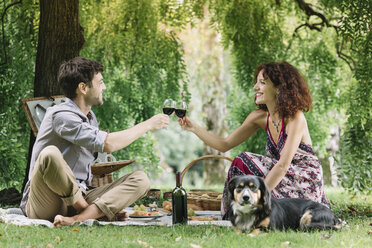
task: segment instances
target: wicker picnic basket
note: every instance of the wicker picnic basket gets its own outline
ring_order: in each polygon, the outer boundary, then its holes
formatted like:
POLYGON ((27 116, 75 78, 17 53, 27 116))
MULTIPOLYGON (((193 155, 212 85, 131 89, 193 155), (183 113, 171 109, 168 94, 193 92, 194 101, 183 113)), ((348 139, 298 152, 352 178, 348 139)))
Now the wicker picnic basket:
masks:
POLYGON ((114 181, 112 172, 113 172, 130 164, 136 161, 134 160, 124 160, 120 161, 102 163, 99 163, 91 165, 91 169, 93 176, 92 180, 91 185, 95 187, 105 185, 114 181))
MULTIPOLYGON (((220 210, 221 203, 222 193, 211 190, 192 190, 187 193, 187 200, 188 208, 192 208, 195 210, 216 210, 216 211, 220 210)), ((209 159, 223 159, 228 160, 232 162, 233 160, 228 157, 220 155, 206 155, 194 160, 187 165, 184 169, 181 174, 181 183, 183 178, 187 172, 193 165, 202 160, 209 159)))

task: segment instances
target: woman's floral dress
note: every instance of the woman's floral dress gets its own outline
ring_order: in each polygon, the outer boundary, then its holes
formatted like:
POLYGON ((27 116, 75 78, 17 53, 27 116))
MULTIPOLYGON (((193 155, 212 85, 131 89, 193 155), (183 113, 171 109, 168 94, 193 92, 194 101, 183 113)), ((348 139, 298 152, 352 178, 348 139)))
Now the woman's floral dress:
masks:
MULTIPOLYGON (((290 166, 286 174, 282 180, 272 191, 272 196, 276 198, 303 198, 312 200, 321 203, 330 208, 329 202, 325 195, 323 187, 323 174, 322 167, 311 146, 301 142, 293 158, 290 166)), ((225 212, 230 203, 230 198, 227 185, 231 178, 240 175, 245 175, 249 174, 258 176, 265 177, 277 162, 280 157, 280 153, 284 146, 287 136, 284 125, 284 121, 282 119, 282 128, 280 132, 277 145, 273 140, 268 125, 269 114, 268 114, 266 128, 267 136, 266 151, 269 157, 248 152, 242 153, 235 158, 230 167, 225 184, 221 208, 222 216, 225 212)))

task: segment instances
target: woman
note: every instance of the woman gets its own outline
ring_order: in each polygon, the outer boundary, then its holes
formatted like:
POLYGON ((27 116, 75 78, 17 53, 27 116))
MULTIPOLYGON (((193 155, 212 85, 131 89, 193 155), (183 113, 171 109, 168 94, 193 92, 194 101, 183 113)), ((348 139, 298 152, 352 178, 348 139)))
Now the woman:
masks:
POLYGON ((266 151, 269 157, 247 152, 241 154, 235 158, 228 172, 224 190, 221 210, 224 215, 229 204, 227 185, 230 179, 238 175, 250 174, 265 177, 265 181, 272 192, 272 196, 276 198, 305 198, 330 206, 323 189, 322 168, 320 163, 312 148, 311 140, 305 116, 303 112, 307 112, 311 108, 312 100, 309 89, 306 82, 295 67, 286 62, 271 62, 257 67, 254 88, 256 92, 255 102, 259 108, 249 114, 242 125, 225 138, 214 135, 198 125, 187 116, 179 120, 180 125, 185 129, 192 132, 208 145, 220 151, 225 152, 247 140, 260 128, 267 132, 267 138, 266 151))

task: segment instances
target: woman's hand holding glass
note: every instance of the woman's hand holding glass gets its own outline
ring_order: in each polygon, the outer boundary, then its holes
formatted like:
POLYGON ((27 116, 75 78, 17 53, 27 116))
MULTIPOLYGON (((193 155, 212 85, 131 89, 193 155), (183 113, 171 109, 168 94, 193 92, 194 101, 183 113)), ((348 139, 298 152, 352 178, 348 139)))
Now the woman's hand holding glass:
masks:
POLYGON ((188 117, 187 114, 183 117, 185 118, 178 118, 179 125, 180 125, 182 129, 190 131, 192 131, 195 125, 193 120, 188 117))

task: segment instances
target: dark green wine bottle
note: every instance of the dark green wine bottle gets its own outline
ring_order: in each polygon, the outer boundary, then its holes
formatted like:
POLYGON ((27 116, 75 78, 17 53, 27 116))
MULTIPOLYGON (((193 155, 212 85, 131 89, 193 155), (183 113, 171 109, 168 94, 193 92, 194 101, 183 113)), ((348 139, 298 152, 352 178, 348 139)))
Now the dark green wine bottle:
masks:
POLYGON ((175 224, 187 224, 188 219, 187 214, 187 194, 184 188, 182 187, 181 176, 180 172, 176 172, 176 187, 172 192, 172 223, 175 224))

